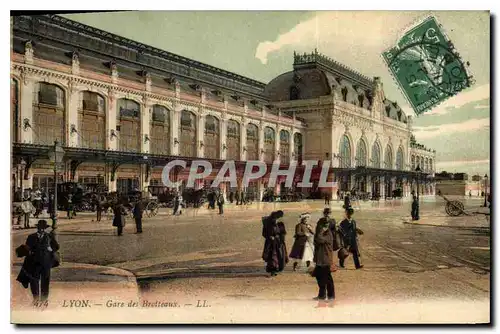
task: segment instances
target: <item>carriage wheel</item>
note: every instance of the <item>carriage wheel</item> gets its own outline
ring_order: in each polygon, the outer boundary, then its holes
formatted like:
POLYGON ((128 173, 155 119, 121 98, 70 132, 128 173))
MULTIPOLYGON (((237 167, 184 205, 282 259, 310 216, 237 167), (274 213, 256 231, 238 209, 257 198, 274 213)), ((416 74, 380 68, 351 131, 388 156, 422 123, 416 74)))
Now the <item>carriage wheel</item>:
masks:
POLYGON ((449 215, 454 216, 460 216, 463 212, 463 205, 461 202, 457 201, 452 201, 447 204, 447 207, 449 207, 449 213, 447 212, 449 215))
POLYGON ((159 207, 157 203, 155 202, 150 202, 146 207, 146 215, 149 217, 153 217, 157 215, 159 210, 159 207))

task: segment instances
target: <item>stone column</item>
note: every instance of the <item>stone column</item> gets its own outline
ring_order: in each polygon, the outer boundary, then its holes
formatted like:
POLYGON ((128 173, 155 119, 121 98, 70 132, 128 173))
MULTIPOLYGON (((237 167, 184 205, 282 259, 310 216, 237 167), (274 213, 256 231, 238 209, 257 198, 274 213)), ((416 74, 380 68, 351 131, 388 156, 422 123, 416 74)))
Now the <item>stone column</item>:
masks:
POLYGON ((383 176, 380 177, 380 183, 379 181, 380 187, 380 198, 383 199, 385 198, 385 177, 383 176))
MULTIPOLYGON (((394 177, 392 177, 390 181, 391 183, 391 191, 394 191, 396 188, 396 178, 394 177)), ((388 194, 391 196, 392 198, 392 194, 388 194)))
POLYGON ((141 106, 140 120, 141 132, 141 152, 146 153, 150 152, 150 125, 151 107, 151 103, 149 100, 145 100, 141 106), (146 140, 147 137, 149 140, 146 140))
POLYGON ((274 161, 279 164, 281 160, 280 153, 280 134, 281 128, 279 125, 276 127, 275 138, 275 152, 274 161))
POLYGON ((66 142, 67 146, 74 147, 82 146, 83 145, 82 141, 89 138, 81 138, 82 134, 80 132, 78 119, 79 99, 80 93, 76 86, 74 82, 70 81, 69 85, 68 94, 69 95, 66 112, 66 116, 65 119, 67 132, 66 142), (74 128, 77 132, 72 132, 74 128))
POLYGON ((180 142, 180 123, 181 111, 181 107, 177 102, 174 106, 172 113, 172 116, 170 124, 170 151, 172 155, 179 155, 179 144, 175 141, 180 142))
MULTIPOLYGON (((150 127, 151 107, 151 101, 145 99, 141 106, 141 110, 140 114, 141 118, 140 120, 141 124, 141 153, 150 153, 150 127), (149 140, 146 140, 147 137, 149 140)), ((147 165, 140 165, 140 180, 141 192, 149 186, 149 180, 147 177, 147 165)))
POLYGON ((259 144, 258 153, 259 161, 264 161, 264 156, 261 152, 263 151, 264 145, 264 123, 262 122, 260 123, 259 132, 259 144))
POLYGON ((372 177, 371 175, 367 175, 365 176, 366 180, 366 192, 371 193, 372 191, 372 177))
POLYGON ((25 128, 25 121, 27 120, 32 127, 34 126, 33 101, 35 87, 35 83, 34 78, 24 73, 21 74, 20 89, 20 130, 19 128, 20 137, 19 139, 21 143, 34 143, 33 128, 25 128))
POLYGON ((290 146, 289 153, 289 161, 291 162, 294 160, 298 160, 298 157, 293 154, 296 154, 295 150, 294 135, 294 128, 292 127, 290 131, 290 137, 289 148, 290 146))
POLYGON ((242 121, 240 124, 240 159, 241 161, 245 161, 247 160, 247 156, 246 151, 242 148, 246 148, 246 120, 244 117, 242 121))
POLYGON ((117 100, 115 92, 109 91, 108 106, 106 114, 106 145, 107 149, 112 150, 118 150, 118 135, 116 131, 117 121, 117 100), (116 133, 116 137, 112 136, 112 132, 116 133))
POLYGON ((198 123, 197 130, 197 139, 196 143, 197 147, 197 157, 201 158, 204 157, 204 147, 200 143, 204 141, 205 120, 205 116, 204 115, 200 113, 196 118, 197 118, 197 125, 198 123))
POLYGON ((227 125, 228 121, 225 114, 222 114, 221 120, 220 123, 220 141, 219 145, 220 151, 220 159, 222 160, 226 160, 227 152, 227 125))

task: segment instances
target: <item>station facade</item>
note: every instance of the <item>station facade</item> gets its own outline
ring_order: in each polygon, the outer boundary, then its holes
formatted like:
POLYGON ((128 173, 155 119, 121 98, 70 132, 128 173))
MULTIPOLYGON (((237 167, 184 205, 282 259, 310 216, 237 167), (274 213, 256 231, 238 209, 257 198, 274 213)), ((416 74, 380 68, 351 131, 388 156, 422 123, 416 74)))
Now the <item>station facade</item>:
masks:
MULTIPOLYGON (((283 170, 294 160, 298 163, 298 176, 294 182, 300 181, 301 162, 305 160, 318 160, 318 168, 312 171, 313 181, 318 182, 321 165, 330 164, 329 179, 337 182, 333 189, 301 189, 305 192, 318 191, 334 194, 355 188, 359 191, 388 196, 396 189, 402 189, 404 196, 408 196, 417 179, 422 185, 421 193, 433 194, 435 152, 422 147, 411 138, 411 120, 396 103, 386 99, 380 79, 367 77, 315 51, 307 55, 294 55, 293 70, 277 77, 267 84, 161 50, 55 15, 13 17, 12 22, 11 67, 12 178, 14 187, 51 189, 54 185, 53 165, 48 158, 56 139, 64 149, 64 159, 59 175, 59 180, 106 184, 110 191, 126 192, 132 189, 145 189, 150 185, 160 185, 163 166, 172 159, 208 159, 215 168, 212 175, 196 186, 202 187, 210 182, 226 160, 235 160, 239 174, 244 170, 246 160, 260 160, 268 164, 278 160, 283 170), (420 166, 421 172, 415 172, 416 165, 420 166)), ((248 190, 260 195, 267 186, 267 176, 250 184, 248 190)), ((182 181, 187 179, 188 169, 175 171, 175 179, 182 181)), ((279 179, 275 190, 278 194, 284 187, 284 179, 279 179)), ((230 185, 223 185, 223 190, 229 191, 230 185)))

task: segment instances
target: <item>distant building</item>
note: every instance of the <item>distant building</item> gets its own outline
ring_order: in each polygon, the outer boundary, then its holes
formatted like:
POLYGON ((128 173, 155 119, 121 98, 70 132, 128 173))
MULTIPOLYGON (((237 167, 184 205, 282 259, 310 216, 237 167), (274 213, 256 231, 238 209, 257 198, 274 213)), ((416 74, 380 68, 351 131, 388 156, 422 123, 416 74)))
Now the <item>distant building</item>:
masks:
MULTIPOLYGON (((469 196, 480 196, 485 190, 485 181, 483 177, 476 175, 470 177, 465 173, 448 173, 445 171, 435 174, 436 188, 436 194, 440 191, 442 195, 469 196)), ((488 181, 487 187, 489 192, 489 179, 488 181)))

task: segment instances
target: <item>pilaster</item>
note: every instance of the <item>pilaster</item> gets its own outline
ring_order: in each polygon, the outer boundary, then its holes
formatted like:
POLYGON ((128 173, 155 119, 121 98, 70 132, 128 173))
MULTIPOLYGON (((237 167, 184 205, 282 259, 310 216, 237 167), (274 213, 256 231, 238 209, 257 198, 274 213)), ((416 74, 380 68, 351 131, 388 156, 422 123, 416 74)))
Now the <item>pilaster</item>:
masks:
POLYGON ((141 118, 140 122, 141 124, 141 152, 148 153, 150 152, 150 128, 151 106, 151 101, 145 98, 141 106, 141 114, 140 112, 141 118))
POLYGON ((34 126, 33 103, 33 98, 35 87, 35 82, 34 78, 25 73, 21 73, 20 92, 20 130, 19 128, 20 136, 20 143, 33 143, 34 140, 33 135, 33 129, 27 126, 28 123, 30 126, 34 126))
POLYGON ((247 159, 247 152, 243 149, 246 148, 246 122, 247 122, 246 118, 243 118, 241 123, 240 124, 240 160, 242 161, 246 161, 247 159))
POLYGON ((220 132, 220 141, 219 145, 221 154, 220 155, 221 160, 225 160, 227 155, 227 142, 226 144, 227 136, 227 125, 228 121, 225 113, 221 113, 220 132))
POLYGON ((77 147, 83 144, 80 132, 78 119, 79 99, 80 94, 75 82, 70 81, 68 87, 68 97, 67 110, 65 119, 67 132, 66 145, 72 147, 77 147))
POLYGON ((172 114, 172 118, 170 124, 170 132, 171 136, 170 141, 170 152, 172 152, 172 155, 178 155, 179 153, 180 130, 180 128, 181 106, 177 103, 175 103, 174 106, 172 114))
MULTIPOLYGON (((118 134, 116 130, 117 122, 117 101, 116 94, 112 89, 108 93, 108 107, 106 113, 106 147, 110 150, 117 150, 118 146, 117 147, 118 141, 118 134)), ((115 190, 116 188, 116 182, 115 184, 115 190)))
POLYGON ((264 154, 262 153, 264 148, 264 122, 262 121, 260 122, 259 131, 259 147, 258 151, 259 161, 264 161, 264 154))
POLYGON ((196 143, 197 151, 197 157, 201 158, 204 157, 204 144, 202 145, 204 138, 205 122, 205 118, 204 114, 200 112, 196 117, 198 126, 197 127, 197 139, 196 143))

